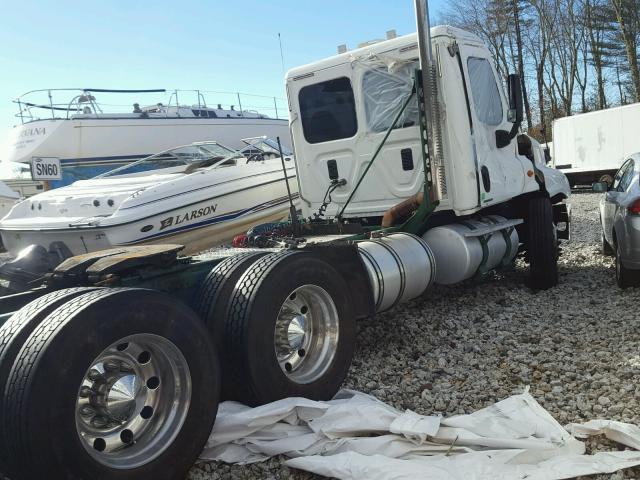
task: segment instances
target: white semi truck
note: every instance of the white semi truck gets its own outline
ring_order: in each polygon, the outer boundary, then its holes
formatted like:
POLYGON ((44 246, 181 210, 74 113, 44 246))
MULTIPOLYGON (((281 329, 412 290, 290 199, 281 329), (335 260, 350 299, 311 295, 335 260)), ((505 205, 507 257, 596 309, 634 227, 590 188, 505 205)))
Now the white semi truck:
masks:
POLYGON ((518 75, 509 76, 506 95, 488 50, 476 36, 451 27, 429 27, 425 0, 416 0, 418 33, 367 46, 290 71, 286 80, 303 218, 299 218, 292 203, 292 222, 254 227, 244 239, 250 248, 177 258, 180 245, 130 247, 72 257, 41 278, 40 263, 28 263, 31 253, 40 259, 49 254, 35 248, 20 256, 16 269, 4 268, 12 282, 41 286, 0 298, 0 439, 0 469, 12 478, 137 479, 183 479, 209 436, 221 395, 253 406, 292 395, 324 400, 333 396, 347 374, 355 348, 356 323, 426 292, 432 284, 453 284, 511 264, 519 254, 527 261, 533 288, 552 288, 558 281, 559 240, 569 237, 568 182, 563 174, 545 165, 542 148, 533 140, 519 133, 523 107, 518 75))
POLYGON ((640 151, 640 136, 636 130, 640 123, 640 103, 633 104, 561 118, 553 121, 552 165, 566 174, 571 185, 588 184, 599 180, 606 181, 608 176, 612 177, 630 155, 640 151))

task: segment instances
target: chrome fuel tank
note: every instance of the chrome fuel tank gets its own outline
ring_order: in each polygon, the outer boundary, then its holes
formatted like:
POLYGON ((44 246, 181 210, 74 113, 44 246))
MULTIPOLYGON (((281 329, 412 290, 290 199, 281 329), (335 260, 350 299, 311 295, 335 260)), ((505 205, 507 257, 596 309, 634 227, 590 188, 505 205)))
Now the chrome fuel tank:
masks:
POLYGON ((512 261, 517 253, 519 242, 517 231, 513 227, 522 221, 516 220, 509 220, 496 214, 433 228, 427 231, 422 237, 430 247, 435 257, 437 268, 435 283, 448 285, 457 283, 474 276, 482 267, 483 271, 494 269, 502 263, 507 263, 512 261), (483 251, 483 238, 486 243, 486 252, 483 251))
POLYGON ((376 312, 384 311, 400 303, 420 296, 432 283, 436 275, 434 256, 429 247, 420 237, 406 233, 395 233, 390 235, 357 243, 361 259, 365 265, 373 289, 376 312))

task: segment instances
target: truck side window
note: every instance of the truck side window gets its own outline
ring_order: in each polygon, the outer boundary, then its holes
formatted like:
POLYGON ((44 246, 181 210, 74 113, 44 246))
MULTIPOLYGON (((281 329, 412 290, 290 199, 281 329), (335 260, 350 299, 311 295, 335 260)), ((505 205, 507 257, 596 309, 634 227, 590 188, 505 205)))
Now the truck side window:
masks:
POLYGON ((302 126, 306 141, 313 144, 352 137, 356 134, 358 128, 353 90, 349 79, 344 77, 334 79, 303 87, 300 91, 299 98, 302 126))
POLYGON ((490 63, 487 59, 470 57, 467 62, 474 107, 479 120, 486 124, 496 126, 502 122, 503 116, 503 109, 502 102, 497 83, 490 63))
MULTIPOLYGON (((374 132, 382 132, 388 129, 407 98, 412 93, 414 72, 418 65, 414 63, 402 66, 393 72, 389 72, 386 68, 367 70, 363 77, 363 99, 365 108, 368 130, 374 132)), ((397 123, 395 128, 403 128, 418 125, 418 107, 415 95, 397 123)))

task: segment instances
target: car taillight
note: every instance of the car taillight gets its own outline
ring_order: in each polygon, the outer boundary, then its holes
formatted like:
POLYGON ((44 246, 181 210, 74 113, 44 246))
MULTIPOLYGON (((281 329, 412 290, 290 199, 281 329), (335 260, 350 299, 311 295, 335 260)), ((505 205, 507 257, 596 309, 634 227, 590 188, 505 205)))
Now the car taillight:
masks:
POLYGON ((640 215, 640 199, 637 199, 628 206, 627 209, 628 213, 634 215, 640 215))

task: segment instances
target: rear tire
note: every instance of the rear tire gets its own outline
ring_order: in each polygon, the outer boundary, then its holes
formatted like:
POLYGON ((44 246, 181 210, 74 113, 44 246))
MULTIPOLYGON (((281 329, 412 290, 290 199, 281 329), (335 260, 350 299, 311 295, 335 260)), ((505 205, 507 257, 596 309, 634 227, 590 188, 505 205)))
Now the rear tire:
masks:
MULTIPOLYGON (((60 306, 74 298, 83 294, 98 289, 81 287, 58 290, 48 293, 33 300, 15 313, 0 328, 0 393, 0 412, 4 411, 5 390, 8 378, 16 356, 29 336, 50 313, 60 306)), ((0 432, 0 470, 8 474, 13 472, 7 471, 8 459, 5 457, 10 439, 6 438, 3 428, 0 432)))
MULTIPOLYGON (((254 263, 269 252, 253 251, 239 254, 224 260, 215 266, 208 275, 200 289, 197 298, 198 304, 196 310, 205 323, 218 350, 223 356, 222 361, 224 365, 228 363, 225 353, 224 342, 224 331, 228 308, 234 288, 242 274, 254 263)), ((222 381, 221 399, 228 399, 231 390, 229 376, 223 374, 222 381)))
POLYGON ((10 441, 8 454, 13 471, 20 472, 19 478, 29 480, 46 478, 118 480, 149 478, 164 480, 183 478, 200 453, 211 431, 217 410, 219 367, 215 349, 202 322, 192 310, 165 294, 142 289, 105 289, 84 294, 60 306, 45 318, 29 337, 18 354, 7 385, 2 424, 10 441))
POLYGON ((238 280, 250 265, 269 252, 251 251, 230 257, 217 264, 207 276, 198 293, 197 298, 198 303, 196 311, 205 322, 211 334, 214 341, 222 352, 224 326, 231 295, 238 280))
POLYGON ((536 197, 529 200, 529 205, 527 227, 528 241, 527 246, 530 265, 530 285, 536 289, 548 289, 558 284, 558 250, 556 230, 553 220, 552 204, 547 197, 536 197))
POLYGON ((606 256, 614 256, 615 254, 614 250, 613 249, 606 239, 603 232, 601 232, 601 253, 606 256))
POLYGON ((618 245, 616 245, 615 254, 615 269, 616 283, 620 288, 625 289, 629 287, 637 286, 639 282, 640 274, 638 271, 629 269, 624 266, 621 256, 620 249, 618 245))
POLYGON ((332 266, 308 253, 286 251, 266 255, 253 264, 238 281, 231 300, 225 330, 225 342, 229 359, 227 366, 233 379, 232 398, 251 405, 259 405, 287 397, 298 396, 320 400, 330 399, 337 392, 349 369, 355 346, 355 320, 346 282, 332 266))

